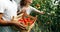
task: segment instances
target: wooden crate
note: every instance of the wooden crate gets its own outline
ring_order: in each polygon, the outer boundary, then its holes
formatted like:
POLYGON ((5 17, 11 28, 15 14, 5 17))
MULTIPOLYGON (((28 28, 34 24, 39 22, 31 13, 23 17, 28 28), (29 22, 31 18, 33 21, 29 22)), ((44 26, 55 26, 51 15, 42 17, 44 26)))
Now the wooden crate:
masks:
POLYGON ((30 15, 26 15, 28 14, 24 13, 21 18, 25 19, 23 18, 27 17, 31 18, 35 21, 34 22, 32 25, 28 26, 22 25, 27 28, 25 29, 27 30, 21 29, 20 28, 20 32, 30 32, 30 31, 34 25, 37 19, 37 15, 36 17, 34 17, 30 15))

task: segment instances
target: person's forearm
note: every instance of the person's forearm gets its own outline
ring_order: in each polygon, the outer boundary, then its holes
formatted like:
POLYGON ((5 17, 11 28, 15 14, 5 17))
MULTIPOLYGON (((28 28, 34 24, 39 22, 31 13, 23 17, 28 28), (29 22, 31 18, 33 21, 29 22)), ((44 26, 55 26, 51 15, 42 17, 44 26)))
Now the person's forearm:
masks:
POLYGON ((8 21, 3 22, 5 21, 0 19, 0 26, 15 26, 21 29, 27 30, 26 29, 26 28, 20 24, 11 22, 6 22, 8 21))
POLYGON ((0 26, 6 26, 13 25, 15 24, 7 21, 5 21, 1 19, 0 20, 0 26))
POLYGON ((41 11, 37 10, 36 12, 41 14, 41 11))
POLYGON ((38 12, 40 14, 44 14, 45 12, 37 10, 36 12, 38 12))

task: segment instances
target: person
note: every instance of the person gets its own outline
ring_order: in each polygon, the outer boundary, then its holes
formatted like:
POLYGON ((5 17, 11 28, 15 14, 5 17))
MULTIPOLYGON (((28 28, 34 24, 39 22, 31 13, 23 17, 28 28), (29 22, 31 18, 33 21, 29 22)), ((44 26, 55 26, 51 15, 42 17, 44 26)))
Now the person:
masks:
POLYGON ((37 9, 29 5, 31 4, 33 0, 21 0, 19 5, 18 6, 18 11, 19 9, 18 15, 21 11, 26 10, 26 13, 29 14, 33 11, 37 12, 41 14, 44 14, 45 12, 37 10, 37 9))
POLYGON ((17 15, 17 5, 15 1, 13 0, 0 0, 0 32, 19 32, 11 28, 13 26, 7 26, 8 25, 13 25, 14 27, 14 25, 18 27, 19 27, 21 26, 17 23, 19 22, 15 23, 14 17, 18 16, 17 15), (13 22, 12 23, 12 21, 13 21, 13 22), (6 25, 6 26, 5 26, 5 25, 6 25))
MULTIPOLYGON (((33 0, 21 0, 19 5, 18 8, 18 15, 22 13, 26 12, 27 15, 30 15, 31 12, 34 11, 40 14, 44 14, 45 12, 37 10, 37 9, 29 5, 31 4, 33 0)), ((31 28, 35 25, 33 24, 32 26, 31 24, 31 28)), ((28 32, 30 32, 31 29, 29 29, 28 32)))

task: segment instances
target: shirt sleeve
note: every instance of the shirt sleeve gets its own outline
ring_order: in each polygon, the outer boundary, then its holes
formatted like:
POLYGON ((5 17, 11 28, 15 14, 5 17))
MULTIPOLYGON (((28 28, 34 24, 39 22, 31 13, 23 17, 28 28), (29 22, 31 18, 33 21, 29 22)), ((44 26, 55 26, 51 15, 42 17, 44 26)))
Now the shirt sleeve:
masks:
POLYGON ((37 9, 31 6, 30 5, 31 9, 31 10, 36 11, 37 9))
POLYGON ((0 13, 4 13, 4 9, 5 11, 3 3, 1 1, 0 3, 0 13))
POLYGON ((30 5, 31 10, 37 12, 41 12, 35 8, 31 6, 30 5))

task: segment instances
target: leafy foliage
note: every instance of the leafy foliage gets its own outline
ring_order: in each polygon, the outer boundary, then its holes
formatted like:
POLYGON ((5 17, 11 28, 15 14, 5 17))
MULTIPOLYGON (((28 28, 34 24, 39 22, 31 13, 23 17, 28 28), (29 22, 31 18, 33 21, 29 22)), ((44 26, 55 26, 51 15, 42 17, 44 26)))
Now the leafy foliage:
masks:
POLYGON ((60 32, 60 2, 58 2, 58 5, 54 5, 52 2, 52 0, 34 0, 31 6, 32 6, 41 11, 44 11, 46 13, 43 15, 33 12, 30 14, 34 16, 37 15, 38 15, 38 19, 36 23, 35 24, 35 25, 32 30, 32 32, 60 32))

